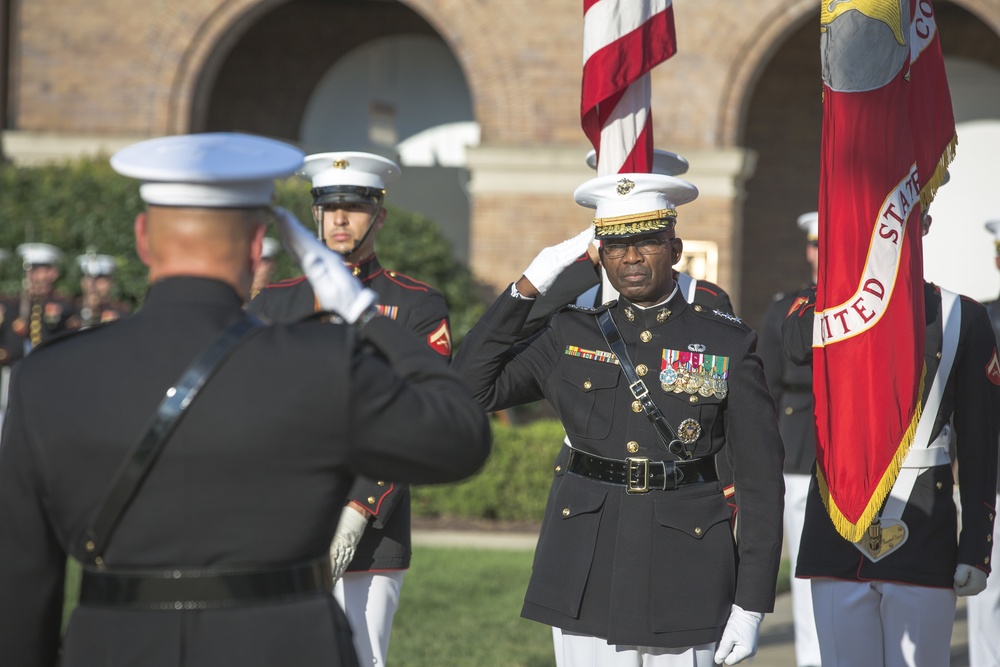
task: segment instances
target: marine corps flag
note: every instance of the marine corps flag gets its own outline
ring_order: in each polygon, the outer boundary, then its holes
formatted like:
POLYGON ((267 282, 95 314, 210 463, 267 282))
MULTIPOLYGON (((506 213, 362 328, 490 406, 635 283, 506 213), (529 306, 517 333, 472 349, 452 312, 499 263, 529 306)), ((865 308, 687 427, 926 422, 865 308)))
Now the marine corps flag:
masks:
POLYGON ((653 141, 650 108, 651 88, 649 71, 677 51, 671 0, 584 0, 584 43, 581 106, 581 126, 597 153, 598 175, 627 172, 650 172, 652 167, 653 141))
POLYGON ((955 129, 930 0, 821 0, 821 44, 824 102, 819 209, 820 262, 813 337, 818 480, 825 505, 838 532, 853 543, 861 539, 891 489, 913 439, 919 417, 923 382, 924 320, 920 201, 928 204, 954 153, 955 129))

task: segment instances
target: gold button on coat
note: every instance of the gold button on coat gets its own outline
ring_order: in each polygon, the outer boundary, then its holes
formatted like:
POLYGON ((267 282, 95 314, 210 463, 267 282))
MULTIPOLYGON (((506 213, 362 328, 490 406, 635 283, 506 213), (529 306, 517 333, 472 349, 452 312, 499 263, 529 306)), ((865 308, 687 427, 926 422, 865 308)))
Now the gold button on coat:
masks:
POLYGON ((386 482, 381 480, 377 482, 378 486, 382 487, 386 485, 386 482))
POLYGON ((562 510, 562 514, 564 517, 568 517, 570 514, 570 509, 567 507, 562 510))
POLYGON ((703 531, 701 527, 697 527, 693 530, 695 534, 700 536, 701 535, 703 531))
POLYGON ((369 504, 375 504, 376 500, 377 499, 373 496, 369 496, 367 500, 369 504))
POLYGON ((583 384, 583 389, 588 390, 592 388, 592 383, 590 380, 586 380, 583 384))
POLYGON ((634 453, 638 451, 639 447, 638 443, 635 441, 629 441, 626 445, 627 452, 634 453))
POLYGON ((636 413, 642 412, 643 408, 641 402, 637 400, 634 400, 631 405, 631 409, 636 413))
POLYGON ((697 403, 699 398, 697 395, 692 395, 689 397, 689 401, 692 403, 697 403))
POLYGON ((645 343, 651 342, 652 337, 652 333, 647 330, 640 333, 640 340, 645 343))
POLYGON ((790 415, 794 413, 793 408, 789 407, 784 408, 784 412, 786 415, 790 415))
POLYGON ((636 366, 636 371, 639 376, 645 376, 648 372, 648 367, 644 364, 640 364, 636 366))

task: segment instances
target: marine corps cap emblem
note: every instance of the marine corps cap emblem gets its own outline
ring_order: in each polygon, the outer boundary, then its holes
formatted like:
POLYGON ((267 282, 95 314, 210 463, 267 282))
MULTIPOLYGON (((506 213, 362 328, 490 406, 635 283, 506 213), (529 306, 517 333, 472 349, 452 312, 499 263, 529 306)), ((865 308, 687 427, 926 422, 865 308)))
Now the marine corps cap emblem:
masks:
POLYGON ((634 188, 635 184, 634 182, 626 178, 622 178, 617 185, 617 193, 622 196, 627 195, 634 188))
POLYGON ((346 169, 350 164, 348 160, 344 159, 336 159, 333 163, 333 168, 340 169, 346 169))

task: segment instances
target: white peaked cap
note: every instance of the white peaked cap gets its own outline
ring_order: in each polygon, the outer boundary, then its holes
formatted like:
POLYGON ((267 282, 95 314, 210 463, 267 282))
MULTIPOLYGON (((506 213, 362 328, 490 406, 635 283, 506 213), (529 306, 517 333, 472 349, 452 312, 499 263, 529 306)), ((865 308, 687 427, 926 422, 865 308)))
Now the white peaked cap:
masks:
POLYGON ((113 274, 116 268, 116 262, 114 257, 109 255, 84 254, 77 257, 76 260, 83 274, 90 277, 105 276, 113 274))
POLYGON ((309 155, 305 159, 305 163, 300 173, 311 181, 314 188, 321 188, 341 185, 363 187, 383 190, 398 178, 401 172, 400 167, 393 161, 375 154, 360 152, 330 152, 309 155))
POLYGON ((18 246, 16 250, 17 254, 22 257, 25 264, 32 265, 54 265, 59 263, 63 256, 63 252, 53 245, 43 243, 26 243, 18 246))
POLYGON ((142 199, 151 205, 209 208, 251 208, 271 205, 274 189, 274 179, 290 176, 302 165, 304 153, 289 144, 257 136, 237 133, 205 133, 156 138, 128 146, 111 156, 111 166, 117 173, 144 181, 139 191, 142 199))
POLYGON ((270 259, 275 257, 281 249, 281 245, 278 240, 270 237, 264 237, 262 241, 262 258, 270 259))
POLYGON ((698 190, 694 185, 677 177, 659 174, 630 173, 599 176, 584 183, 575 190, 574 197, 578 204, 595 210, 595 232, 598 237, 626 236, 662 230, 670 227, 665 218, 676 218, 676 207, 694 200, 698 195, 698 190))
POLYGON ((797 219, 797 225, 799 229, 806 233, 809 241, 818 241, 818 212, 815 211, 802 214, 797 219))

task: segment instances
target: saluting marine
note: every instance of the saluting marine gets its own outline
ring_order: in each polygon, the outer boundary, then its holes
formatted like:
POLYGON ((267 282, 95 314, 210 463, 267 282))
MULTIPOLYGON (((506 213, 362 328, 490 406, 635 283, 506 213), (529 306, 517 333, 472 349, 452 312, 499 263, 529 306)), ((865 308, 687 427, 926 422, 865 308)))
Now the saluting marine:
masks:
POLYGON ((111 158, 115 171, 144 181, 139 191, 148 208, 135 219, 136 250, 149 269, 150 290, 141 311, 110 326, 89 328, 41 347, 15 367, 0 456, 0 651, 3 663, 20 667, 79 667, 358 666, 347 618, 333 597, 329 545, 355 475, 379 475, 408 484, 455 481, 476 472, 489 453, 489 421, 458 375, 405 329, 373 309, 375 295, 352 276, 342 262, 286 211, 271 208, 275 178, 286 178, 302 165, 303 153, 291 145, 247 134, 207 133, 154 139, 127 147, 111 158), (267 326, 243 310, 268 222, 275 217, 288 251, 302 266, 322 307, 336 318, 267 326), (67 557, 84 563, 79 599, 61 639, 67 557))
MULTIPOLYGON (((301 174, 312 181, 313 210, 319 238, 342 257, 354 276, 377 294, 380 314, 396 321, 416 335, 447 364, 452 352, 450 327, 446 303, 440 293, 424 283, 381 266, 375 254, 376 237, 386 218, 384 202, 387 187, 400 175, 400 169, 392 160, 362 152, 333 152, 307 156, 301 174)), ((356 648, 363 665, 384 665, 404 572, 411 565, 410 494, 408 486, 376 478, 358 477, 349 494, 350 503, 344 508, 331 552, 337 581, 335 594, 344 607, 353 628, 356 648)), ((303 277, 273 284, 261 290, 248 306, 248 311, 276 322, 297 321, 319 310, 311 285, 303 277)))
POLYGON ((499 297, 463 341, 454 363, 488 411, 498 410, 544 398, 554 407, 567 433, 570 447, 556 468, 521 616, 561 629, 555 635, 558 662, 563 665, 712 665, 713 659, 733 664, 754 655, 762 615, 773 608, 781 542, 782 448, 753 332, 734 315, 687 302, 674 281, 672 268, 684 246, 675 234, 676 207, 697 197, 695 186, 678 178, 659 174, 618 174, 594 178, 576 189, 576 202, 596 210, 595 225, 573 239, 541 251, 518 280, 499 297), (595 308, 569 307, 556 313, 539 332, 524 340, 518 338, 536 296, 545 293, 559 274, 585 251, 597 233, 602 264, 620 299, 595 308), (740 518, 734 543, 732 513, 716 471, 715 454, 729 450, 740 492, 740 518))

